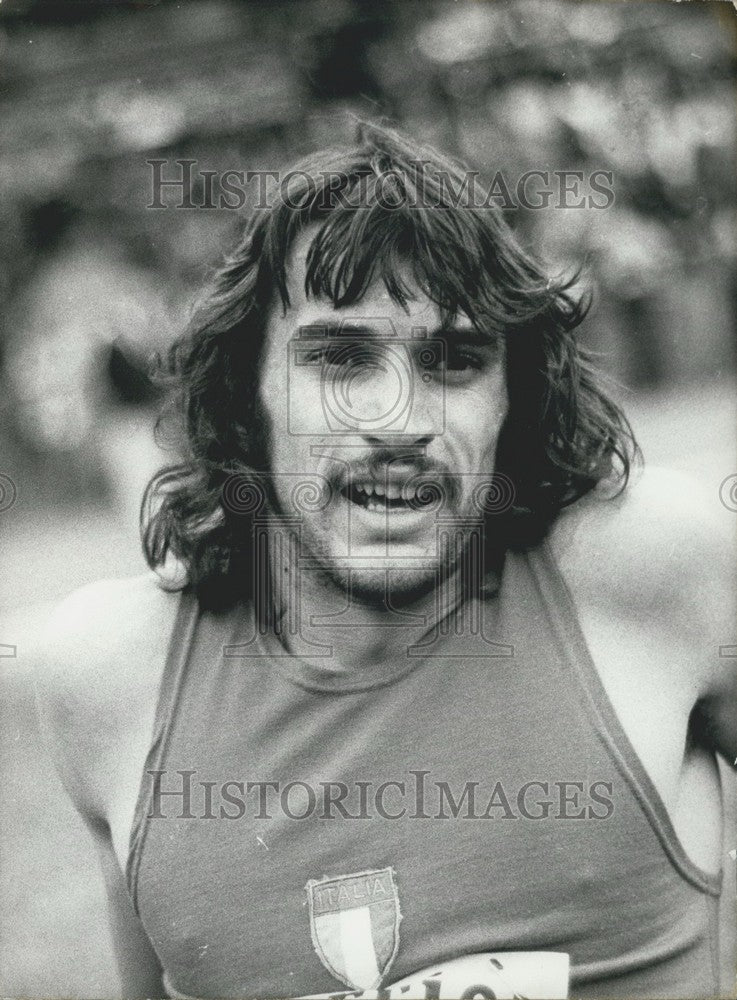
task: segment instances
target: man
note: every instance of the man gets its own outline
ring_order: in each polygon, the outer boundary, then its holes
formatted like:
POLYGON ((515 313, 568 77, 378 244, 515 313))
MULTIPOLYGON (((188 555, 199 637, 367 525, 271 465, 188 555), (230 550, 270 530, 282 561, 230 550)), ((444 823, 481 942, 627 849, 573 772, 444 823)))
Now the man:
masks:
POLYGON ((575 996, 712 996, 718 994, 716 920, 722 851, 720 791, 714 753, 737 754, 730 661, 718 656, 731 628, 729 543, 719 536, 706 502, 691 484, 670 474, 630 473, 635 448, 624 417, 603 392, 572 335, 585 310, 569 286, 552 280, 517 243, 496 210, 458 197, 464 177, 454 165, 385 129, 367 128, 355 148, 312 157, 287 176, 268 211, 257 212, 171 358, 185 432, 183 461, 153 482, 143 517, 146 554, 163 579, 103 582, 72 595, 55 615, 39 680, 41 703, 62 777, 100 848, 121 970, 111 996, 298 997, 363 990, 378 996, 565 996, 569 980, 575 996))

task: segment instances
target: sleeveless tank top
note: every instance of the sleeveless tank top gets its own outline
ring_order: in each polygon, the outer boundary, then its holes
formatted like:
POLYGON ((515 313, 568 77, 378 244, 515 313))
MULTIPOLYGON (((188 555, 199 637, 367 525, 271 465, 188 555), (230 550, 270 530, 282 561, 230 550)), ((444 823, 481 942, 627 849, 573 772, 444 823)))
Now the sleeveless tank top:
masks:
POLYGON ((241 606, 223 613, 203 612, 191 594, 182 595, 160 693, 154 736, 141 782, 126 875, 135 907, 164 968, 166 986, 173 997, 300 997, 384 984, 463 956, 524 951, 568 953, 572 997, 702 997, 718 995, 717 909, 722 877, 701 870, 686 856, 665 808, 618 720, 587 651, 568 590, 545 543, 534 552, 507 555, 498 590, 492 598, 468 602, 387 668, 349 673, 332 670, 325 650, 289 655, 276 636, 260 627, 252 608, 241 606))

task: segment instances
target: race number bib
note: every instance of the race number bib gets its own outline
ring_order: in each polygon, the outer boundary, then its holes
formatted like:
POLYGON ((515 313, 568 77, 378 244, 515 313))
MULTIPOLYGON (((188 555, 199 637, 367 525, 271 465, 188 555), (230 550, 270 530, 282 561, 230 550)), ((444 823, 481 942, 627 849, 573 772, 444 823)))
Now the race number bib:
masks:
POLYGON ((501 952, 471 955, 435 965, 384 987, 362 991, 340 991, 300 998, 300 1000, 429 1000, 563 1000, 568 997, 569 981, 569 957, 567 953, 547 952, 501 952))

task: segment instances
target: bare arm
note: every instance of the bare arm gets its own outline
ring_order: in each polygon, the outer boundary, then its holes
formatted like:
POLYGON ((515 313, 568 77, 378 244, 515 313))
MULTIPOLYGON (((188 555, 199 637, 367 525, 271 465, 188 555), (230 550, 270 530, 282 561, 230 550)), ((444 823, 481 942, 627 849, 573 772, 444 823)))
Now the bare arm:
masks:
POLYGON ((100 882, 105 891, 92 895, 102 903, 93 920, 108 924, 118 969, 100 969, 108 979, 104 996, 112 998, 163 997, 160 964, 131 903, 123 873, 132 805, 150 736, 157 689, 171 620, 172 598, 157 591, 148 580, 102 583, 73 594, 54 612, 34 661, 37 697, 45 741, 67 793, 91 834, 89 857, 84 859, 85 877, 100 882))
POLYGON ((615 620, 631 623, 644 634, 659 636, 666 671, 660 683, 682 688, 690 700, 694 735, 705 745, 721 754, 733 767, 737 753, 737 635, 735 628, 737 605, 737 517, 720 504, 716 483, 709 489, 682 474, 656 469, 645 472, 621 495, 609 500, 604 490, 576 503, 560 518, 550 540, 565 576, 583 604, 597 606, 615 620))
POLYGON ((731 768, 737 765, 737 517, 733 511, 723 511, 706 528, 701 538, 697 532, 697 540, 706 568, 700 590, 702 615, 700 622, 703 636, 702 642, 708 651, 705 667, 704 687, 694 715, 695 731, 702 741, 722 755, 731 768))
POLYGON ((161 980, 162 969, 140 921, 134 911, 124 878, 111 845, 109 831, 102 829, 96 837, 101 871, 105 886, 108 903, 108 915, 118 969, 118 976, 110 995, 122 998, 146 998, 163 997, 165 993, 161 980))

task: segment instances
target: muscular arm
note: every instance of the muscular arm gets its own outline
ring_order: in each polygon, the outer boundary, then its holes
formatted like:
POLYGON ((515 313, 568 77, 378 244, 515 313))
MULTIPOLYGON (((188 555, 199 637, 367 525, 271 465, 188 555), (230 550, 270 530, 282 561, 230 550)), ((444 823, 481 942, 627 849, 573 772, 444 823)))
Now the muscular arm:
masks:
POLYGON ((700 588, 700 597, 702 642, 708 651, 705 664, 704 687, 694 714, 694 726, 697 737, 722 755, 731 767, 735 766, 737 754, 737 517, 734 512, 721 510, 721 516, 714 518, 714 525, 707 524, 702 538, 697 535, 697 542, 704 561, 704 571, 700 588))
POLYGON ((93 837, 87 867, 91 878, 103 879, 108 909, 95 918, 109 923, 118 966, 117 974, 111 975, 107 997, 163 997, 160 965, 131 904, 123 874, 132 810, 152 728, 156 697, 176 599, 161 592, 148 577, 130 581, 114 581, 89 586, 67 598, 51 617, 35 660, 36 690, 45 738, 65 789, 93 837))
POLYGON ((104 825, 92 831, 97 850, 100 870, 103 879, 107 901, 107 913, 100 916, 108 919, 117 966, 117 975, 115 981, 111 981, 109 996, 117 998, 153 998, 166 996, 161 980, 162 971, 156 955, 132 906, 123 874, 111 845, 110 830, 104 825))
MULTIPOLYGON (((625 646, 631 633, 650 638, 663 670, 655 685, 680 690, 692 713, 693 737, 724 756, 731 766, 737 754, 737 658, 728 654, 736 650, 735 613, 737 609, 737 517, 720 504, 717 485, 708 490, 687 476, 658 469, 637 475, 624 494, 614 498, 603 488, 573 506, 558 521, 551 535, 551 544, 561 569, 584 613, 613 623, 612 641, 625 646)), ((651 679, 639 677, 634 680, 644 688, 651 679)))

